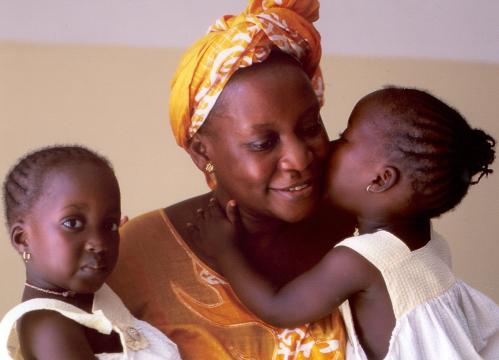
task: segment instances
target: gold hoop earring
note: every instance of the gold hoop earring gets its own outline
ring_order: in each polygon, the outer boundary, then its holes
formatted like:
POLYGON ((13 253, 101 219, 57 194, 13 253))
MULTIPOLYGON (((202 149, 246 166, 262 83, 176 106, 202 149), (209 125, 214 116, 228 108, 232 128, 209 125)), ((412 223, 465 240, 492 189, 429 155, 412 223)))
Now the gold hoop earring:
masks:
POLYGON ((371 192, 372 192, 371 188, 372 184, 370 184, 366 187, 366 191, 370 193, 371 192))
POLYGON ((210 174, 214 172, 215 171, 215 167, 213 163, 210 161, 206 164, 205 169, 206 173, 210 174))
POLYGON ((23 251, 22 256, 23 259, 26 264, 31 258, 31 254, 29 252, 23 251))

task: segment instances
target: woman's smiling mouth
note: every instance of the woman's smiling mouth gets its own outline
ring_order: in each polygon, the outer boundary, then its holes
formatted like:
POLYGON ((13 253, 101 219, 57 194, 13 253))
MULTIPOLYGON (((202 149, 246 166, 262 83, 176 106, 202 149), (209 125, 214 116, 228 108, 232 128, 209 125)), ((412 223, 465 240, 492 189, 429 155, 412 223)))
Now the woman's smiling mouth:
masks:
POLYGON ((289 188, 285 191, 296 192, 294 191, 299 191, 306 188, 310 186, 308 183, 304 183, 306 184, 299 185, 292 187, 289 188))
POLYGON ((281 195, 284 195, 286 198, 295 200, 305 198, 311 195, 315 187, 313 186, 314 184, 312 180, 307 181, 298 183, 287 187, 271 188, 269 189, 281 195))

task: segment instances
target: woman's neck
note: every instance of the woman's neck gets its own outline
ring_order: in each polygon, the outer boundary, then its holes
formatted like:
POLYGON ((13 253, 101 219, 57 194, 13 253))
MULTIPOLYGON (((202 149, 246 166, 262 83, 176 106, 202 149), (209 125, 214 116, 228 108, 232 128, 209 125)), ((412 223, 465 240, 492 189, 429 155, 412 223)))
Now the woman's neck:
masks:
POLYGON ((381 230, 387 231, 393 234, 403 241, 412 251, 420 248, 427 244, 431 237, 431 224, 430 219, 426 218, 396 219, 374 219, 358 218, 358 229, 360 234, 371 233, 381 230))

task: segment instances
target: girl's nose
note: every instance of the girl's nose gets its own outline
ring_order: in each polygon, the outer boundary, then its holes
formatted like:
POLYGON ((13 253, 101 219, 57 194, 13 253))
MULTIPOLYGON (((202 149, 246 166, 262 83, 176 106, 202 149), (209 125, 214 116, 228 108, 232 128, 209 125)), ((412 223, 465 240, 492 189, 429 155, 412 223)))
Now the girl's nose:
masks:
POLYGON ((107 248, 105 240, 101 234, 95 234, 86 242, 85 246, 85 250, 96 253, 99 253, 107 250, 107 248))

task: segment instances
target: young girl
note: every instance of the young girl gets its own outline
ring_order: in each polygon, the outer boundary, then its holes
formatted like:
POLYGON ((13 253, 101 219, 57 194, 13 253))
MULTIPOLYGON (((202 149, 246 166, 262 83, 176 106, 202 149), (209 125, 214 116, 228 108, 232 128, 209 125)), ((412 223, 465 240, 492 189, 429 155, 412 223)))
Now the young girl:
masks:
POLYGON ((0 359, 31 359, 180 359, 176 345, 158 330, 146 323, 136 319, 128 312, 120 300, 104 282, 113 269, 118 256, 120 216, 120 193, 118 183, 111 167, 107 160, 85 148, 77 146, 56 146, 42 149, 29 154, 18 162, 7 176, 3 188, 6 220, 8 225, 12 244, 22 257, 26 267, 26 281, 21 303, 7 313, 0 324, 0 359))
POLYGON ((492 300, 454 277, 450 268, 450 255, 445 240, 432 230, 430 220, 454 208, 467 193, 469 185, 477 183, 482 176, 492 172, 489 166, 494 159, 495 140, 481 130, 471 128, 456 111, 425 92, 413 89, 386 88, 367 95, 354 108, 346 129, 338 140, 332 142, 326 189, 329 199, 355 214, 358 222, 358 235, 340 242, 313 268, 280 289, 274 289, 248 266, 233 240, 244 237, 234 201, 229 201, 225 215, 213 200, 207 212, 199 212, 199 218, 194 227, 217 259, 224 275, 243 302, 262 319, 277 326, 288 327, 319 319, 338 307, 342 312, 349 337, 347 359, 499 359, 499 308, 492 300), (221 226, 209 226, 212 221, 222 222, 224 231, 217 231, 221 226))

